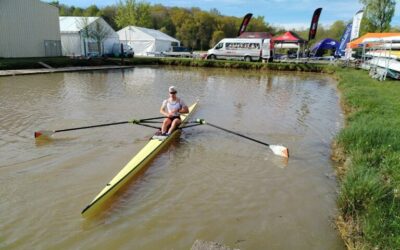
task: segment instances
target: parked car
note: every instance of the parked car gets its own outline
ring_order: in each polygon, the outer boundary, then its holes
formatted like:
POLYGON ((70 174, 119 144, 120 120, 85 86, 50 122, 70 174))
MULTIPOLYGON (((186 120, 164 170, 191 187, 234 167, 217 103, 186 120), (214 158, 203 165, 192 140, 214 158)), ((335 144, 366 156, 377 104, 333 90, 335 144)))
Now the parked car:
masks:
POLYGON ((126 44, 120 43, 114 43, 112 49, 111 55, 108 56, 120 57, 121 55, 121 44, 123 47, 124 57, 134 57, 134 51, 132 47, 126 44))
POLYGON ((193 56, 192 51, 188 48, 181 46, 172 46, 170 50, 162 52, 161 54, 164 56, 175 57, 191 57, 193 56))

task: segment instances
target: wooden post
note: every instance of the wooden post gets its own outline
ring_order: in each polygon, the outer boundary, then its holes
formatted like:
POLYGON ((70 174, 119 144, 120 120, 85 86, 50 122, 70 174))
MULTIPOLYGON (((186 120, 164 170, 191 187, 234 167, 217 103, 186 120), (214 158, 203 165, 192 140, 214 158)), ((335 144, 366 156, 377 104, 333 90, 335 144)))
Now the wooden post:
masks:
POLYGON ((121 65, 124 65, 124 50, 122 42, 120 45, 120 51, 121 61, 121 65))

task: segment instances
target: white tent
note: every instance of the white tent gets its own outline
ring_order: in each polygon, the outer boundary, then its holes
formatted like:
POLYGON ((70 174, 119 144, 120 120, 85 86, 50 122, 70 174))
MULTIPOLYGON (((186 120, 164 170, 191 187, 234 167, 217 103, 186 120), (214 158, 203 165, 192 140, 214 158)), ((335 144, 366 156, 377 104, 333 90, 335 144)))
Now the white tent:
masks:
POLYGON ((114 43, 119 43, 118 34, 114 31, 112 27, 100 17, 87 17, 67 16, 63 16, 59 18, 60 23, 60 27, 62 50, 63 55, 68 56, 85 56, 93 54, 111 54, 114 43), (100 51, 98 51, 98 47, 97 43, 94 39, 85 37, 84 32, 86 28, 89 30, 97 30, 98 35, 99 33, 107 34, 104 40, 102 41, 100 51))
POLYGON ((135 55, 147 56, 160 54, 162 52, 170 50, 173 45, 180 46, 180 41, 168 35, 157 30, 133 26, 127 26, 117 32, 119 36, 120 41, 129 45, 134 49, 135 55))

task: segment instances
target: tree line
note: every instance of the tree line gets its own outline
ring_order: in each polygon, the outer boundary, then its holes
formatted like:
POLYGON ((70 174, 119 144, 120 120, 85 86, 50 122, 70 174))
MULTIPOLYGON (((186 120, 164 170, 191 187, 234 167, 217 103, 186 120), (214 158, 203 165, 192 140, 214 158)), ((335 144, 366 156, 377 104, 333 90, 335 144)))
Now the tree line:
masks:
MULTIPOLYGON (((206 50, 214 46, 220 39, 228 37, 236 37, 239 28, 242 21, 242 17, 227 16, 221 14, 217 9, 213 9, 206 11, 196 7, 191 8, 171 7, 167 7, 160 4, 152 5, 144 1, 128 0, 120 1, 116 4, 100 8, 95 5, 83 8, 61 4, 57 1, 53 1, 51 4, 59 8, 59 12, 60 16, 101 16, 115 31, 130 25, 159 30, 181 41, 182 45, 189 47, 195 50, 206 50)), ((381 29, 383 31, 388 30, 397 31, 398 29, 391 29, 390 24, 391 19, 394 13, 395 0, 359 0, 367 7, 372 6, 366 14, 373 17, 363 18, 368 20, 363 27, 361 34, 381 29), (374 11, 386 18, 384 22, 378 22, 374 18, 374 11), (384 1, 386 5, 374 4, 384 1)), ((323 38, 330 38, 339 40, 344 31, 347 22, 338 20, 329 27, 319 25, 316 38, 313 42, 318 41, 323 38)), ((274 35, 283 34, 286 30, 281 27, 274 27, 265 21, 263 16, 256 16, 251 19, 246 31, 261 32, 268 32, 274 35)), ((292 30, 304 38, 308 38, 308 28, 297 30, 292 30)))

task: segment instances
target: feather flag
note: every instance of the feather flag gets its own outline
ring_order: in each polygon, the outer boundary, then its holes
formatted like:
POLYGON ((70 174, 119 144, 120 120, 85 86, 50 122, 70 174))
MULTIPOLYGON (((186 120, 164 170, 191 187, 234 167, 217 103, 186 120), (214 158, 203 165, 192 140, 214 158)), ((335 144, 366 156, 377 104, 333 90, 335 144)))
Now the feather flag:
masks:
POLYGON ((246 14, 239 29, 237 37, 238 36, 239 36, 244 32, 245 32, 246 29, 251 19, 252 15, 252 13, 247 13, 249 14, 246 14))
POLYGON ((338 48, 335 52, 335 56, 340 57, 345 55, 346 46, 349 41, 350 43, 350 39, 352 28, 352 23, 349 23, 346 27, 340 41, 340 44, 338 48))
POLYGON ((353 18, 352 28, 351 35, 350 39, 351 41, 357 38, 358 38, 359 34, 360 26, 363 15, 363 10, 361 10, 357 12, 353 18))
POLYGON ((308 41, 309 39, 309 41, 315 38, 317 30, 319 18, 322 10, 322 8, 317 8, 314 12, 313 16, 312 17, 309 33, 308 41))

